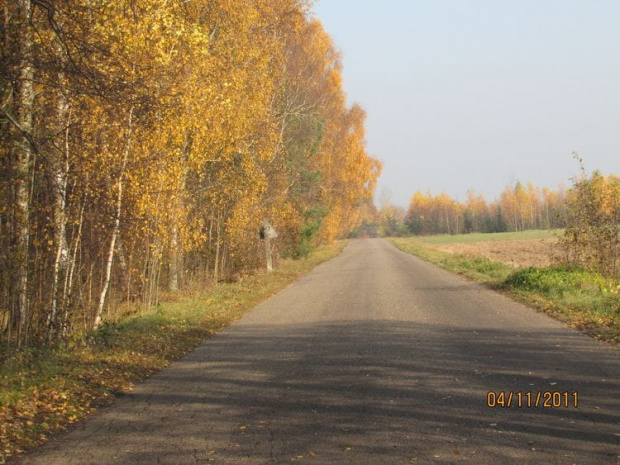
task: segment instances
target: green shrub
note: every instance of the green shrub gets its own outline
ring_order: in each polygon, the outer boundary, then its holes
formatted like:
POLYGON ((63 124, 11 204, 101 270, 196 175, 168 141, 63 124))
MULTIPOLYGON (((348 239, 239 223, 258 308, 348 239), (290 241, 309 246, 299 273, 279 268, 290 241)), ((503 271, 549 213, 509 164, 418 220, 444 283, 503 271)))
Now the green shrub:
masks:
POLYGON ((596 170, 589 178, 581 160, 575 153, 575 157, 581 166, 581 175, 574 179, 574 185, 569 191, 567 197, 567 227, 563 236, 560 240, 560 245, 564 253, 564 260, 602 274, 610 278, 620 278, 620 195, 620 177, 613 175, 605 176, 596 170))

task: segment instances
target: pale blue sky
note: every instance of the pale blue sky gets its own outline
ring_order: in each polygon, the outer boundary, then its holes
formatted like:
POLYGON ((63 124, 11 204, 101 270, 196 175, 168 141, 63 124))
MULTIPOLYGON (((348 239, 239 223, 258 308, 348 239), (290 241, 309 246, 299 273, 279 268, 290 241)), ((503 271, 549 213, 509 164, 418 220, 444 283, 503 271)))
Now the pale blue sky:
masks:
POLYGON ((491 200, 497 197, 506 184, 518 180, 556 188, 563 181, 570 186, 570 177, 579 171, 571 155, 574 150, 580 153, 588 169, 620 174, 620 0, 321 0, 314 10, 343 55, 344 85, 350 101, 360 103, 368 113, 366 126, 368 151, 385 163, 377 192, 388 186, 394 203, 405 207, 416 189, 444 192, 463 201, 468 188, 474 188, 491 200))

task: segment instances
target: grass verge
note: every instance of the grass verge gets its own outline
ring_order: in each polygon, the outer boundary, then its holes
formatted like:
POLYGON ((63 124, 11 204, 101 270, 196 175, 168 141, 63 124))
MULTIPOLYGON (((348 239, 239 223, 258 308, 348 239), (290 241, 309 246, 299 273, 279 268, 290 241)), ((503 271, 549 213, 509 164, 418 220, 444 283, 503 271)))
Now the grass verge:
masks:
POLYGON ((597 274, 576 268, 566 267, 524 268, 516 270, 509 265, 480 257, 453 254, 425 247, 423 239, 413 238, 391 238, 391 242, 403 251, 414 255, 424 260, 508 294, 521 302, 535 307, 555 318, 583 331, 596 338, 620 346, 620 284, 609 280, 597 274))
POLYGON ((314 251, 307 259, 281 261, 279 268, 270 274, 262 272, 245 278, 239 282, 219 285, 204 293, 174 301, 163 302, 151 313, 126 319, 121 322, 75 338, 56 348, 33 348, 22 352, 3 362, 0 377, 0 463, 43 442, 52 434, 83 418, 100 406, 110 403, 117 395, 131 390, 134 385, 200 345, 207 338, 238 319, 246 312, 318 265, 342 252, 348 241, 339 241, 314 251))
POLYGON ((514 270, 514 268, 504 263, 493 261, 484 257, 476 257, 450 253, 426 247, 421 239, 415 238, 391 238, 391 242, 403 251, 419 257, 426 261, 433 263, 449 271, 457 273, 479 282, 496 287, 507 279, 514 270))

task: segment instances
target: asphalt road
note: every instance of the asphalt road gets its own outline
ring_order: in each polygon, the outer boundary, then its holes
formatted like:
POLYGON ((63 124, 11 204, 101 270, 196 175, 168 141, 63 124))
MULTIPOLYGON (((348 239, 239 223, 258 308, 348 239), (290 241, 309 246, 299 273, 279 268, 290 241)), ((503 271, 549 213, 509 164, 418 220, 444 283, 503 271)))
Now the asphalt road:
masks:
POLYGON ((406 254, 379 238, 352 242, 342 255, 324 264, 260 306, 182 360, 175 363, 117 401, 22 460, 31 464, 230 463, 342 463, 365 464, 406 463, 542 463, 619 464, 620 451, 620 351, 595 341, 535 311, 406 254), (522 404, 527 404, 527 393, 554 392, 578 393, 578 407, 538 408, 488 408, 487 391, 522 394, 522 404))

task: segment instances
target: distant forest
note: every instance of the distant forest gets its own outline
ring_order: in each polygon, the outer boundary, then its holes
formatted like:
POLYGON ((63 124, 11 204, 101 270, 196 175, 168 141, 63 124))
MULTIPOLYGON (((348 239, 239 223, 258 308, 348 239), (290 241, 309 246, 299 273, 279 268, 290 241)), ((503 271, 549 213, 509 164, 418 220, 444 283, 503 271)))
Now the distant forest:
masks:
POLYGON ((596 172, 589 177, 583 172, 569 189, 562 187, 555 190, 537 187, 531 181, 525 184, 518 182, 505 187, 499 198, 490 202, 473 190, 468 190, 466 201, 460 202, 443 193, 435 195, 418 191, 412 196, 407 210, 386 202, 362 225, 353 234, 357 236, 374 235, 390 236, 482 233, 522 231, 532 229, 553 229, 575 226, 577 212, 590 205, 591 224, 618 224, 620 220, 620 178, 614 175, 605 176, 596 172), (587 195, 583 192, 587 188, 587 195))

